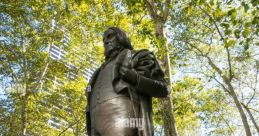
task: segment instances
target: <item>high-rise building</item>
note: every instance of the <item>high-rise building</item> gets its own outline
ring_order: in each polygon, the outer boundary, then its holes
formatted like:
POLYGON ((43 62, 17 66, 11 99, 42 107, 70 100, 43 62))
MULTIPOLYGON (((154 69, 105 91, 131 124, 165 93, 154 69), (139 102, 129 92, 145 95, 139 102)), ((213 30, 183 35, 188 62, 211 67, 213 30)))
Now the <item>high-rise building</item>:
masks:
MULTIPOLYGON (((52 47, 50 50, 50 58, 54 60, 61 61, 65 59, 65 57, 68 53, 65 49, 68 45, 69 47, 69 34, 65 32, 65 35, 63 41, 62 40, 63 45, 55 46, 57 45, 52 45, 52 47)), ((90 79, 90 78, 94 72, 97 68, 98 64, 90 57, 89 56, 90 60, 89 60, 91 63, 91 68, 86 68, 83 70, 82 71, 84 77, 88 82, 90 79)), ((52 127, 56 129, 60 129, 61 126, 65 126, 67 125, 66 121, 63 121, 63 120, 59 118, 54 115, 52 115, 52 117, 48 122, 48 124, 52 127)), ((50 80, 53 80, 54 86, 58 87, 62 85, 62 83, 55 78, 50 80)), ((76 68, 71 62, 67 62, 66 65, 68 68, 72 69, 76 69, 76 68)), ((69 73, 69 78, 75 79, 76 78, 76 74, 72 74, 74 73, 73 72, 69 73)), ((52 108, 54 108, 58 109, 61 106, 57 105, 52 108)), ((69 113, 69 108, 67 110, 69 113)))

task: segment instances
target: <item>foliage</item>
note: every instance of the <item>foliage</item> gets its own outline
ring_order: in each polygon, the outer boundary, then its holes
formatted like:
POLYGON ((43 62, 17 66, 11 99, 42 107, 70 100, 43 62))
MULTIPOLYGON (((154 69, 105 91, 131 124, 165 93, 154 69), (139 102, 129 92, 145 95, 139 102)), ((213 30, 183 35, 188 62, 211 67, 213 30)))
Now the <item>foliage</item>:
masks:
POLYGON ((191 134, 193 135, 216 134, 221 134, 217 131, 221 131, 223 133, 220 135, 229 135, 233 134, 233 130, 236 128, 232 125, 229 125, 232 120, 226 120, 235 117, 230 113, 234 110, 226 103, 227 99, 224 93, 220 90, 212 88, 208 89, 199 79, 190 77, 184 77, 183 79, 175 82, 173 86, 174 92, 172 95, 174 102, 175 114, 177 126, 180 135, 187 135, 191 134), (201 130, 205 128, 209 130, 203 131, 201 130), (228 122, 228 124, 224 123, 228 122))
MULTIPOLYGON (((233 97, 230 93, 228 84, 232 86, 238 102, 242 103, 251 110, 252 115, 256 120, 258 116, 258 75, 259 71, 258 48, 258 2, 254 0, 234 1, 205 0, 179 1, 172 1, 169 5, 169 19, 164 22, 161 29, 164 30, 165 38, 158 38, 156 28, 157 22, 150 16, 144 1, 113 1, 109 0, 81 1, 66 0, 62 1, 53 0, 41 1, 37 0, 31 1, 20 0, 15 2, 5 1, 0 1, 0 78, 0 135, 85 135, 85 112, 86 99, 84 93, 84 89, 87 84, 84 75, 85 69, 91 67, 93 71, 104 60, 102 44, 102 32, 110 26, 116 26, 125 30, 128 34, 135 49, 147 48, 155 52, 161 60, 168 52, 174 68, 174 81, 172 85, 173 92, 171 96, 173 103, 174 111, 170 111, 175 115, 176 125, 180 135, 234 135, 240 132, 241 123, 233 97), (66 54, 55 59, 51 56, 51 52, 55 47, 66 54), (169 53, 165 46, 167 40, 169 53)), ((161 104, 157 99, 153 101, 154 121, 158 131, 163 130, 162 124, 163 118, 161 116, 165 109, 161 108, 161 104)), ((164 10, 163 5, 166 1, 160 1, 154 0, 157 10, 157 14, 161 15, 164 10)), ((253 134, 255 134, 254 124, 248 120, 253 134)), ((248 119, 250 118, 246 112, 244 112, 248 119)))
MULTIPOLYGON (((68 30, 69 19, 76 20, 76 15, 73 19, 68 13, 64 2, 54 1, 49 1, 45 2, 37 1, 30 2, 26 1, 20 1, 16 3, 1 2, 1 57, 0 72, 3 88, 0 92, 4 94, 3 98, 9 102, 4 102, 1 106, 2 112, 5 116, 5 120, 1 120, 1 134, 6 135, 46 135, 50 133, 57 136, 63 128, 58 129, 52 128, 49 124, 50 119, 54 117, 53 112, 58 100, 65 96, 76 101, 80 107, 73 107, 66 101, 59 103, 72 109, 73 117, 81 120, 74 123, 76 121, 69 118, 73 118, 67 115, 64 118, 66 124, 62 127, 67 127, 73 124, 72 128, 72 132, 78 135, 84 134, 84 125, 85 119, 84 115, 85 97, 84 99, 77 96, 84 96, 85 81, 81 81, 70 78, 72 74, 82 75, 82 67, 89 67, 89 62, 86 63, 70 56, 76 49, 70 50, 67 54, 67 58, 51 58, 51 51, 55 48, 66 50, 65 39, 68 34, 78 32, 78 29, 68 30), (70 87, 71 93, 66 93, 67 90, 64 89, 58 93, 58 96, 54 93, 57 85, 62 85, 61 81, 65 82, 66 77, 73 81, 77 81, 78 86, 70 87), (76 69, 69 69, 67 61, 76 62, 73 64, 76 69), (54 91, 50 96, 45 91, 54 91)), ((82 58, 89 60, 88 52, 80 53, 82 58)), ((84 34, 74 40, 78 41, 81 45, 84 34)), ((86 44, 77 46, 83 49, 86 44)))
POLYGON ((168 34, 171 39, 172 37, 172 44, 175 48, 175 57, 179 58, 178 65, 181 71, 190 73, 201 78, 208 83, 207 86, 216 86, 219 88, 223 89, 236 106, 241 116, 242 121, 246 131, 248 136, 250 127, 246 120, 248 116, 245 114, 240 102, 244 101, 246 104, 250 104, 252 107, 258 105, 258 103, 254 98, 258 96, 257 92, 258 88, 257 84, 258 72, 257 64, 258 60, 258 28, 258 23, 256 23, 258 19, 257 6, 258 3, 251 1, 245 1, 241 2, 235 1, 184 1, 176 2, 176 8, 172 10, 171 23, 171 30, 172 34, 168 34))

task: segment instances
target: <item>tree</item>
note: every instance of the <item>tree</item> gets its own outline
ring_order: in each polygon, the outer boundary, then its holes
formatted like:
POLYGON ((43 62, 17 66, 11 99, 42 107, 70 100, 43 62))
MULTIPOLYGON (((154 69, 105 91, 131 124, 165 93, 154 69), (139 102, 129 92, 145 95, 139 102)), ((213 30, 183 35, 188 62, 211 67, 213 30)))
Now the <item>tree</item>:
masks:
POLYGON ((16 3, 8 4, 1 1, 1 16, 4 23, 0 25, 2 25, 4 30, 0 32, 2 37, 1 44, 1 75, 3 75, 5 81, 10 83, 12 85, 10 87, 15 87, 15 90, 12 88, 15 92, 10 95, 14 98, 13 103, 17 104, 17 107, 13 107, 15 113, 20 113, 21 119, 19 123, 20 125, 17 130, 19 135, 26 135, 28 126, 28 119, 31 117, 27 114, 33 109, 30 109, 29 104, 31 99, 39 88, 41 83, 46 75, 46 72, 49 67, 50 63, 51 63, 48 56, 49 51, 42 51, 42 49, 47 48, 51 49, 52 38, 44 36, 44 35, 48 34, 57 39, 57 40, 61 38, 60 36, 61 31, 55 30, 49 25, 47 25, 48 22, 42 22, 40 23, 33 17, 42 15, 45 17, 50 17, 42 14, 38 15, 41 9, 32 6, 40 6, 40 3, 35 3, 35 5, 29 5, 33 3, 28 3, 28 5, 24 5, 21 3, 16 3), (32 13, 34 7, 37 12, 32 13), (30 21, 32 20, 36 22, 30 21), (20 7, 22 8, 15 8, 20 7), (51 30, 53 31, 46 31, 51 30))
MULTIPOLYGON (((130 1, 126 1, 129 9, 130 14, 140 14, 141 12, 145 14, 149 14, 151 18, 153 25, 153 30, 154 34, 153 36, 149 36, 154 45, 156 45, 158 51, 157 53, 162 61, 162 65, 166 70, 166 78, 168 83, 168 87, 171 91, 171 68, 170 64, 171 64, 169 57, 168 47, 166 43, 166 39, 164 35, 164 26, 167 20, 169 12, 169 10, 171 7, 171 1, 169 0, 164 1, 166 2, 153 1, 145 0, 142 2, 130 1), (150 12, 146 13, 145 10, 150 12)), ((176 130, 174 115, 172 114, 173 108, 173 106, 172 101, 170 95, 166 98, 161 100, 157 100, 159 101, 161 105, 163 110, 162 114, 164 130, 166 136, 177 136, 177 128, 176 130)), ((144 35, 150 35, 150 33, 144 33, 144 35)))
MULTIPOLYGON (((31 2, 25 1, 20 1, 16 3, 9 3, 4 1, 0 3, 1 7, 1 39, 0 43, 1 53, 0 73, 2 83, 7 86, 4 91, 6 97, 9 102, 5 101, 4 105, 9 105, 2 111, 6 116, 6 120, 2 120, 1 127, 4 131, 0 132, 6 135, 45 135, 51 132, 54 134, 59 130, 51 128, 48 124, 48 120, 53 116, 50 112, 53 108, 53 105, 46 105, 46 97, 50 97, 46 93, 47 90, 56 90, 52 87, 56 84, 53 81, 54 78, 64 79, 71 70, 68 68, 65 60, 63 61, 55 59, 51 59, 50 53, 55 45, 57 49, 64 45, 63 40, 66 34, 72 31, 68 31, 64 29, 68 23, 70 15, 66 13, 66 7, 61 5, 65 4, 57 1, 45 1, 47 2, 35 1, 31 2)), ((55 99, 49 99, 49 103, 55 103, 55 99)), ((81 67, 88 64, 80 63, 81 67)), ((82 53, 81 56, 86 56, 86 53, 82 53)), ((86 81, 79 83, 82 85, 86 81)), ((74 62, 78 62, 78 60, 74 60, 74 62)), ((83 109, 85 107, 79 107, 83 109)))
POLYGON ((230 113, 233 112, 233 108, 226 103, 227 99, 223 91, 215 88, 206 88, 204 83, 200 79, 191 77, 183 77, 182 79, 175 81, 173 85, 174 91, 172 95, 174 101, 176 124, 178 129, 179 135, 209 135, 207 134, 231 135, 235 132, 235 125, 229 125, 233 122, 231 120, 235 117, 230 113), (200 130, 205 128, 210 128, 204 132, 200 130))
MULTIPOLYGON (((218 86, 219 86, 233 99, 234 103, 238 110, 245 129, 246 135, 251 135, 251 132, 247 117, 241 104, 242 98, 239 97, 244 94, 238 85, 245 87, 244 81, 247 74, 244 73, 252 70, 251 74, 253 77, 251 83, 257 84, 257 78, 258 74, 254 72, 255 70, 253 65, 255 65, 257 53, 252 50, 258 48, 256 45, 256 39, 258 39, 258 30, 256 29, 258 20, 256 13, 256 2, 249 3, 247 2, 237 3, 233 1, 228 2, 214 1, 207 2, 203 1, 193 1, 186 4, 178 3, 178 7, 176 8, 172 17, 172 24, 177 27, 174 32, 173 38, 177 49, 182 52, 186 51, 193 54, 195 57, 201 64, 199 69, 192 69, 192 71, 201 75, 201 74, 208 79, 213 79, 218 86)), ((249 91, 254 91, 250 87, 249 91)), ((247 97, 251 94, 246 93, 247 97)), ((253 85, 253 88, 257 87, 253 85)))
POLYGON ((97 60, 97 64, 104 59, 101 39, 103 31, 110 26, 117 26, 121 27, 134 36, 132 39, 137 48, 146 46, 138 39, 144 39, 135 35, 137 30, 131 31, 130 27, 124 24, 132 23, 120 12, 115 12, 115 7, 116 3, 109 1, 104 2, 100 1, 89 1, 85 2, 81 1, 45 1, 47 2, 35 1, 31 2, 25 1, 20 1, 16 3, 10 3, 2 1, 0 13, 1 21, 1 46, 1 55, 0 72, 2 85, 6 85, 4 103, 1 107, 1 112, 4 116, 1 119, 1 134, 6 135, 48 135, 51 133, 53 135, 83 135, 85 132, 85 109, 86 101, 84 95, 84 86, 86 86, 86 81, 81 78, 87 67, 92 66, 92 62, 97 60), (52 58, 53 48, 57 48, 62 52, 67 52, 56 57, 58 58, 52 58), (50 119, 57 121, 56 128, 51 127, 48 123, 50 119), (117 17, 116 21, 112 20, 117 17))
POLYGON ((198 135, 199 132, 196 130, 199 130, 200 126, 199 119, 197 115, 196 116, 196 112, 198 112, 198 107, 196 107, 196 105, 198 98, 202 91, 203 87, 203 86, 198 79, 188 77, 183 78, 185 79, 179 80, 173 83, 174 93, 170 96, 173 97, 174 109, 174 113, 177 127, 179 135, 198 135))
POLYGON ((157 98, 153 101, 155 120, 155 124, 160 132, 164 130, 165 135, 177 135, 176 125, 180 136, 190 132, 194 135, 199 135, 198 129, 205 125, 206 134, 227 135, 232 135, 241 130, 236 115, 240 115, 247 135, 258 132, 257 118, 258 114, 258 67, 258 14, 256 10, 259 2, 253 0, 247 1, 172 1, 168 0, 162 1, 153 0, 135 1, 80 1, 40 1, 36 0, 32 2, 20 0, 15 2, 0 1, 0 89, 0 135, 85 135, 85 111, 86 99, 83 91, 87 83, 84 76, 85 69, 91 67, 95 60, 97 64, 104 60, 102 44, 102 32, 111 26, 116 26, 125 30, 129 35, 135 49, 146 48, 154 50, 166 71, 166 75, 170 88, 174 90, 169 97, 159 102, 157 98), (55 47, 65 53, 56 58, 50 56, 55 47), (175 68, 174 83, 171 78, 173 70, 169 67, 171 63, 175 68), (56 125, 49 125, 50 121, 55 121, 56 125))

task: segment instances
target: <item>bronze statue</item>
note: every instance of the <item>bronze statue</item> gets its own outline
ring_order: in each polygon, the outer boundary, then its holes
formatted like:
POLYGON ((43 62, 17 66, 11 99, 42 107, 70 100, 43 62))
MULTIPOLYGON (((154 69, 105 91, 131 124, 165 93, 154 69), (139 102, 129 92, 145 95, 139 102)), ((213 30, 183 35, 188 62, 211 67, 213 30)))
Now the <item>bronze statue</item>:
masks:
POLYGON ((87 132, 89 136, 153 136, 152 111, 152 97, 165 97, 169 94, 164 78, 164 74, 153 53, 145 49, 137 51, 133 51, 133 47, 130 40, 122 30, 116 27, 109 27, 104 33, 103 37, 105 61, 100 68, 96 70, 91 79, 86 90, 87 100, 88 100, 86 113, 87 119, 87 132))

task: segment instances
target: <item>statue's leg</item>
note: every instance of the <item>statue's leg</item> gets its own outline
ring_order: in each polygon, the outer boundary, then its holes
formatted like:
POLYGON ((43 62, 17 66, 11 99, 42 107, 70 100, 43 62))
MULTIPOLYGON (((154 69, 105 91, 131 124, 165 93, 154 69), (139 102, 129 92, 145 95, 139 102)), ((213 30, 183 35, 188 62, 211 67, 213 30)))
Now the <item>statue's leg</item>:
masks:
MULTIPOLYGON (((132 103, 129 97, 117 97, 99 104, 98 109, 98 116, 94 116, 99 118, 96 121, 96 128, 98 132, 99 132, 101 136, 129 136, 138 136, 138 130, 136 124, 137 118, 134 114, 132 103)), ((138 103, 135 103, 136 111, 138 114, 138 103)))

